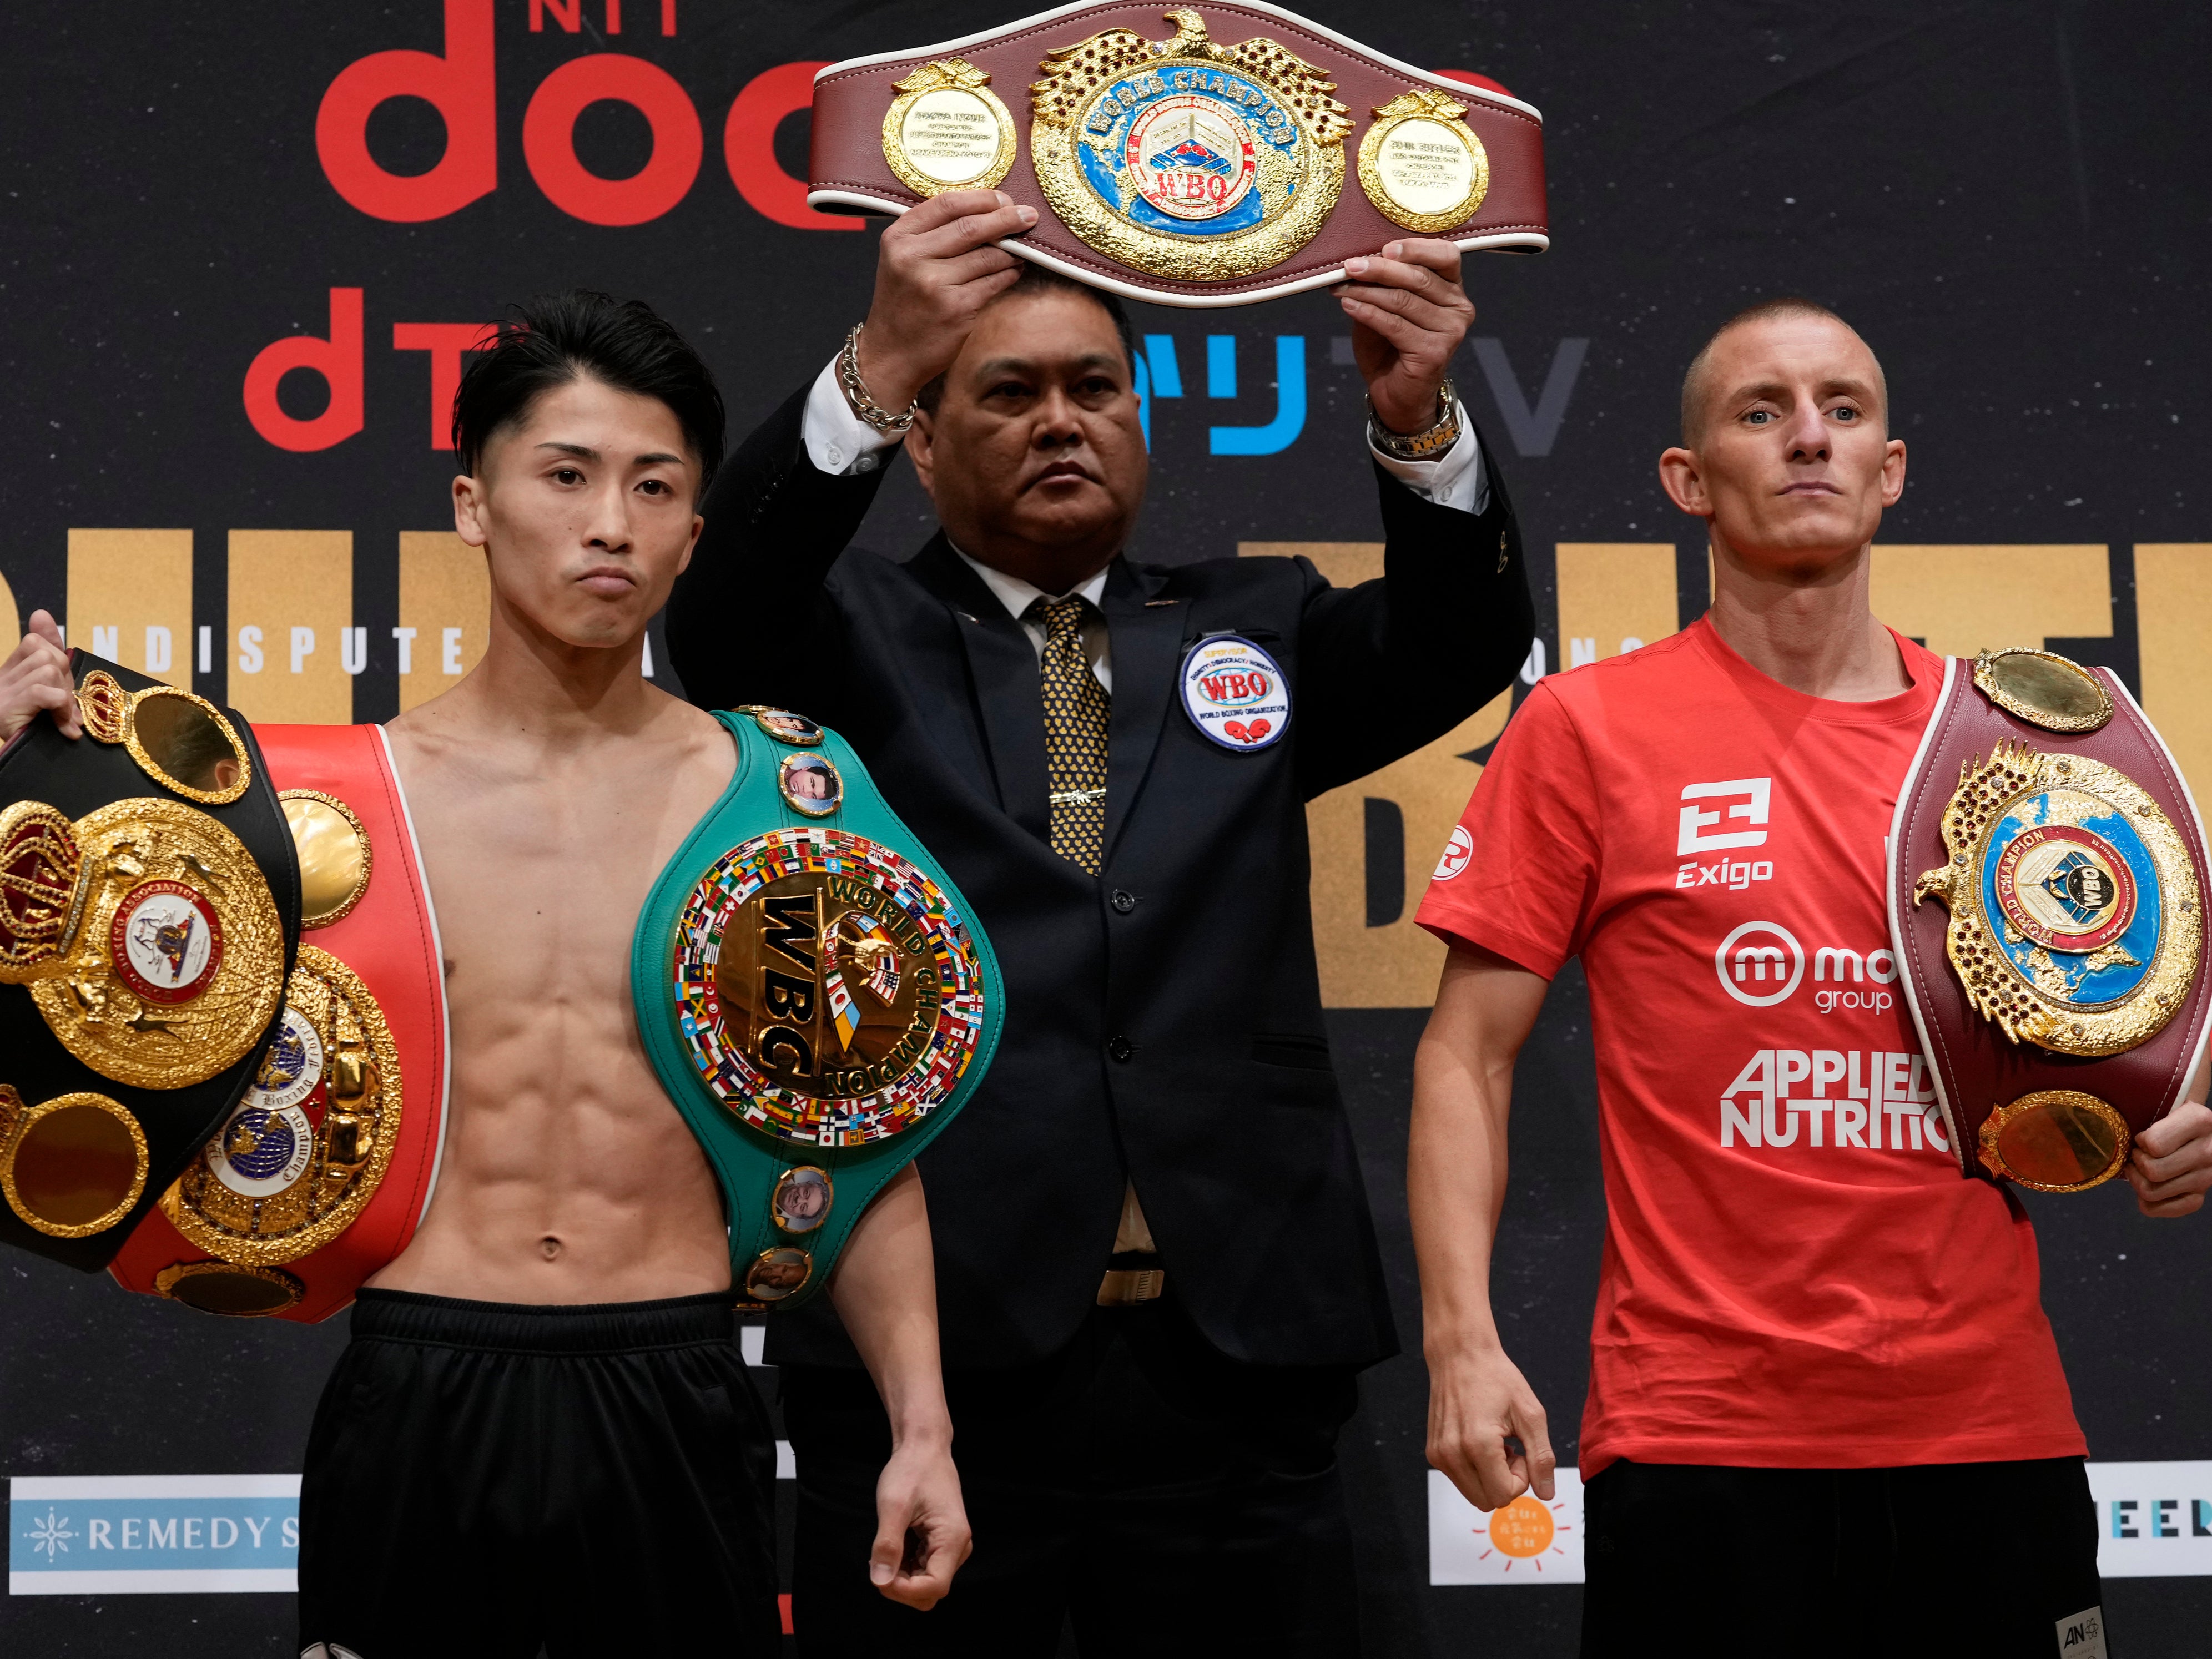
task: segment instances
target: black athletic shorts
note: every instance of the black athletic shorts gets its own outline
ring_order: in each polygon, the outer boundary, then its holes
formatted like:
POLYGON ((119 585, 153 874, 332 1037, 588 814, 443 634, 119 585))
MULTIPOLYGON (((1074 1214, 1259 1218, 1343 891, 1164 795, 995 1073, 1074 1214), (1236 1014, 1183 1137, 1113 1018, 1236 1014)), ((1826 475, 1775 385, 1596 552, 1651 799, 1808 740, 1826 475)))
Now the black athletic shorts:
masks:
POLYGON ((1585 1659, 1677 1653, 1764 1659, 2104 1659, 2095 1511, 2081 1458, 1850 1469, 1787 1469, 1614 1462, 1585 1486, 1586 1573, 1581 1652, 1585 1659))
POLYGON ((352 1338, 326 1388, 313 1421, 304 1465, 299 1575, 301 1641, 370 1659, 527 1659, 684 1652, 770 1656, 781 1651, 772 1515, 775 1444, 767 1417, 737 1346, 728 1293, 645 1303, 572 1306, 507 1305, 364 1289, 352 1312, 352 1338))

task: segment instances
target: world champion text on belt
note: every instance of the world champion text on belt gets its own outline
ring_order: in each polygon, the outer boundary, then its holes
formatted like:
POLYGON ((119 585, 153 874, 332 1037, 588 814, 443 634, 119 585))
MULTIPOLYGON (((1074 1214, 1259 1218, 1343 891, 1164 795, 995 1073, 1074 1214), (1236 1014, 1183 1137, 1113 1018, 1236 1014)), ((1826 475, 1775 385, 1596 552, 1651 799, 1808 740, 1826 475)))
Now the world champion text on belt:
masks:
POLYGON ((1341 280, 1345 258, 1373 252, 1405 232, 1447 236, 1461 247, 1537 252, 1548 246, 1540 114, 1508 94, 1415 69, 1279 7, 1254 1, 1173 9, 1110 0, 1062 8, 962 40, 833 64, 817 74, 809 204, 829 210, 896 212, 946 190, 996 188, 1040 210, 1038 224, 1001 246, 1079 279, 1138 297, 1188 306, 1242 304, 1341 280), (1026 138, 1000 93, 1026 84, 1030 106, 1026 138))
POLYGON ((2080 1191, 2118 1173, 2135 1133, 2171 1109, 2203 1052, 2207 1017, 2204 836, 2168 750, 2118 682, 2045 651, 1984 652, 1966 675, 1954 663, 1893 826, 1892 921, 1897 953, 1947 1114, 1975 1145, 1985 1171, 2041 1190, 2080 1191), (1940 946, 1948 976, 1933 972, 1935 939, 1917 915, 1929 898, 1944 907, 1940 946), (1958 781, 1946 800, 1938 775, 1955 759, 1958 781))

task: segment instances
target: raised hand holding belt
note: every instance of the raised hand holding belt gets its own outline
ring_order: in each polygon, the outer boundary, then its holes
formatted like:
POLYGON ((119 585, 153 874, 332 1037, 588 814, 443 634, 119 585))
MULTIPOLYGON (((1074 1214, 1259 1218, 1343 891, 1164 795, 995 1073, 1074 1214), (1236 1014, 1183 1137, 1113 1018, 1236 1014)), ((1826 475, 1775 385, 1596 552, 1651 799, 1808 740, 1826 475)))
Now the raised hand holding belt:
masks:
POLYGON ((632 980, 641 1033, 656 1073, 707 1154, 724 1191, 736 1296, 756 1309, 799 1305, 821 1291, 853 1227, 873 1195, 947 1125, 979 1085, 997 1045, 1005 1000, 995 956, 950 878, 880 799, 855 751, 840 736, 787 710, 752 708, 717 714, 738 744, 738 765, 727 790, 673 856, 646 899, 634 939, 632 980))

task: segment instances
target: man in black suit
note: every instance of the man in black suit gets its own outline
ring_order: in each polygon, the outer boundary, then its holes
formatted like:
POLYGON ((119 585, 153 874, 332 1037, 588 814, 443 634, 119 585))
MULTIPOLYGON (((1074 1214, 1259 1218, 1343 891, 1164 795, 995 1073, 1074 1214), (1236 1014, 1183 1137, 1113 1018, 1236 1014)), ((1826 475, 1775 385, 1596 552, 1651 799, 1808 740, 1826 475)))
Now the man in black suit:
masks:
POLYGON ((1445 378, 1473 313, 1450 244, 1411 239, 1352 264, 1340 297, 1370 397, 1386 576, 1341 591, 1300 558, 1139 564, 1121 556, 1146 481, 1130 328, 1117 302, 994 247, 1035 222, 1032 210, 985 191, 939 195, 884 232, 870 317, 838 359, 751 434, 705 503, 705 535, 667 612, 670 649, 690 695, 705 703, 786 705, 842 731, 897 812, 950 870, 994 943, 1006 974, 1009 1018, 993 1070, 959 1122, 921 1158, 933 1218, 946 1375, 975 1551, 954 1594, 927 1620, 899 1616, 842 1564, 866 1553, 875 1474, 897 1437, 830 1312, 794 1314, 770 1333, 800 1485, 794 1626, 809 1655, 1053 1656, 1070 1618, 1084 1654, 1248 1651, 1337 1656, 1358 1648, 1350 1540, 1334 1443, 1356 1402, 1354 1374, 1398 1347, 1360 1173, 1328 1052, 1310 927, 1305 803, 1442 735, 1507 685, 1529 646, 1532 617, 1511 508, 1445 378), (944 529, 906 563, 848 548, 901 437, 944 529))

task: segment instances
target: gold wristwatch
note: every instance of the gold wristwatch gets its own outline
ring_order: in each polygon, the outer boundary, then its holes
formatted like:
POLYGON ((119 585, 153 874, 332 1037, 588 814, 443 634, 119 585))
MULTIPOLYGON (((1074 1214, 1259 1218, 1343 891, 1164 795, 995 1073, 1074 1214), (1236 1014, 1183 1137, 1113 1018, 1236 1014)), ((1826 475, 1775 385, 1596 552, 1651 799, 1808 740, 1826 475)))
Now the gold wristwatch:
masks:
POLYGON ((1400 434, 1382 426, 1369 399, 1368 434, 1370 443, 1384 454, 1403 461, 1416 462, 1434 460, 1453 447, 1460 437, 1462 425, 1454 383, 1448 376, 1439 388, 1437 417, 1431 427, 1413 434, 1400 434))

